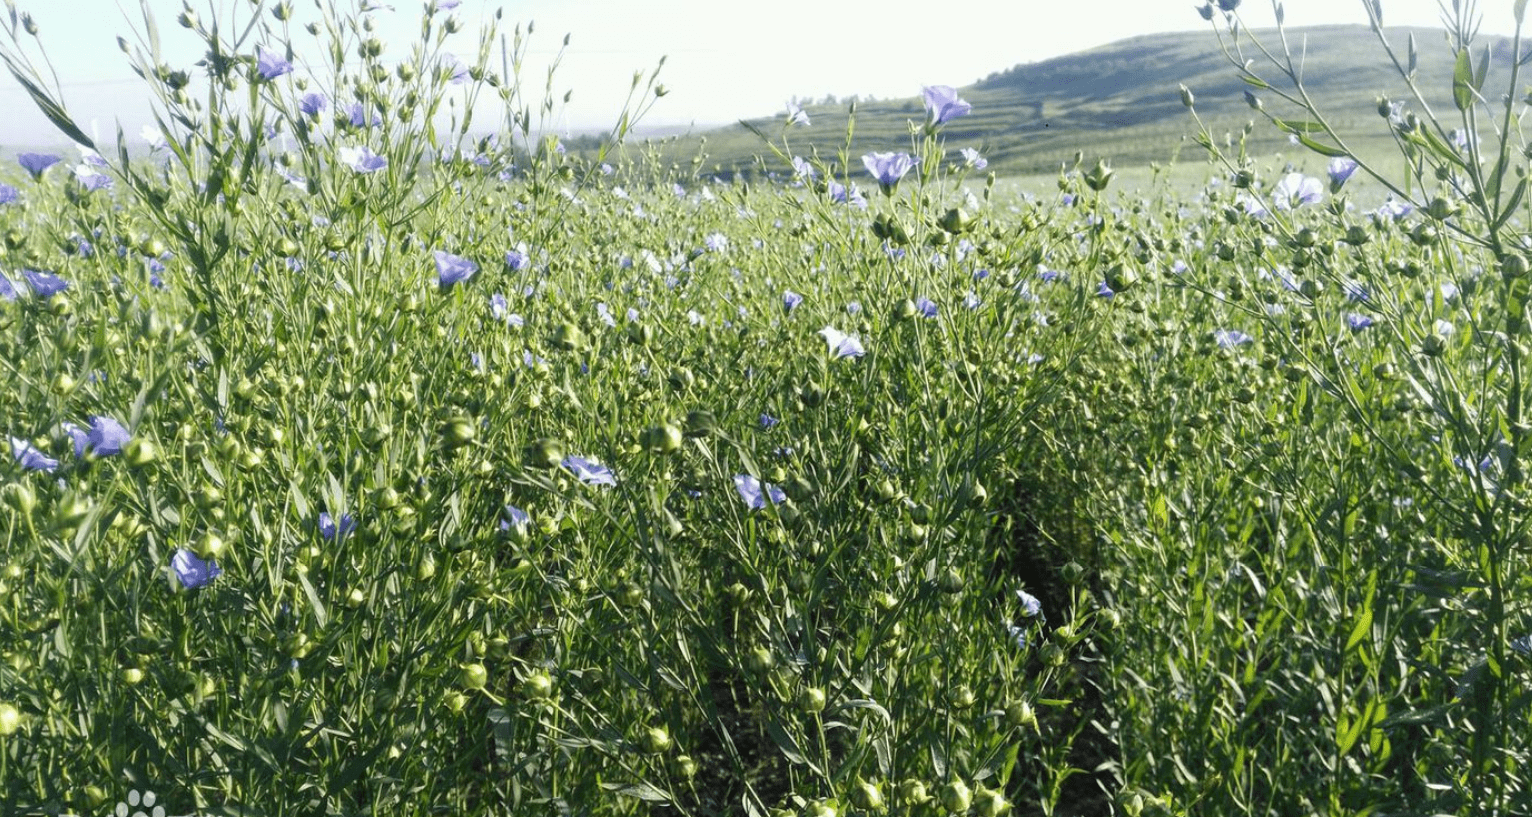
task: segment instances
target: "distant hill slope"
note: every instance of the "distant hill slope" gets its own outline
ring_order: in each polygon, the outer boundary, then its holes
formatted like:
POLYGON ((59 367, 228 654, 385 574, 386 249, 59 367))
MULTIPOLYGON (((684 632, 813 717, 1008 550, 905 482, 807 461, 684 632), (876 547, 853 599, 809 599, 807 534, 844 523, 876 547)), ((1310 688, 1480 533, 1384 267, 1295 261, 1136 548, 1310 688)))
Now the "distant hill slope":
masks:
MULTIPOLYGON (((1255 119, 1253 146, 1266 153, 1286 148, 1287 139, 1247 107, 1243 94, 1248 88, 1220 50, 1211 30, 1141 36, 1058 58, 1015 66, 959 90, 974 112, 945 126, 947 148, 978 147, 1001 174, 1049 172, 1070 160, 1077 149, 1125 166, 1167 161, 1179 150, 1182 161, 1202 161, 1205 152, 1189 139, 1197 127, 1179 99, 1181 83, 1195 92, 1198 111, 1219 138, 1255 119)), ((1407 101, 1411 96, 1367 26, 1328 26, 1287 30, 1295 60, 1303 54, 1302 73, 1309 93, 1344 133, 1364 134, 1357 151, 1387 147, 1389 130, 1377 112, 1377 96, 1407 101)), ((703 167, 724 171, 749 170, 755 155, 764 155, 773 168, 779 165, 759 138, 738 125, 656 143, 668 159, 684 163, 701 154, 703 167)), ((911 98, 859 104, 850 154, 854 159, 869 151, 910 149, 909 120, 923 120, 922 100, 911 98)), ((1386 33, 1402 61, 1413 33, 1420 53, 1418 83, 1438 116, 1457 116, 1451 102, 1452 58, 1440 29, 1387 28, 1386 33)), ((845 144, 846 105, 808 106, 813 125, 788 132, 793 153, 832 156, 845 144)), ((1509 37, 1485 37, 1476 51, 1475 62, 1486 44, 1492 53, 1487 96, 1496 100, 1504 91, 1513 49, 1509 37)), ((1259 93, 1268 110, 1283 118, 1298 116, 1271 93, 1259 93)), ((773 136, 781 131, 781 116, 750 122, 773 136)), ((1256 32, 1269 49, 1280 45, 1274 29, 1256 32)), ((1257 71, 1276 86, 1284 87, 1277 72, 1264 70, 1257 59, 1257 71)))

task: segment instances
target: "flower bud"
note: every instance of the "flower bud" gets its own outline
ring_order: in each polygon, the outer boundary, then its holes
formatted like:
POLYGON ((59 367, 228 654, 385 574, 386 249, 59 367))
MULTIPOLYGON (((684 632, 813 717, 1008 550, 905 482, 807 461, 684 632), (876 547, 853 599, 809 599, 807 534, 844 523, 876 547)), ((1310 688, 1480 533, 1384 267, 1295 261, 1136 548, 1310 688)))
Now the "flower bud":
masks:
POLYGON ((10 703, 0 703, 0 737, 10 736, 19 730, 21 723, 21 715, 17 707, 10 703))
POLYGON ((1191 90, 1186 85, 1181 84, 1179 88, 1181 102, 1185 107, 1190 108, 1194 106, 1195 102, 1195 97, 1191 90))

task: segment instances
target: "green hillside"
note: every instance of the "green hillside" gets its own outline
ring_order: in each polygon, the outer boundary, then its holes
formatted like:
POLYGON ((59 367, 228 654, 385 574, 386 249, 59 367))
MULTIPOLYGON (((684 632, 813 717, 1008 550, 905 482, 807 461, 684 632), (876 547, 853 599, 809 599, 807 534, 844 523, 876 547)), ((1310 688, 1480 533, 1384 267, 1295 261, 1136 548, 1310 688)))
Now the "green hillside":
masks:
MULTIPOLYGON (((1167 161, 1179 154, 1182 160, 1200 160, 1205 153, 1192 140, 1196 124, 1180 102, 1179 87, 1183 83, 1196 94, 1197 108, 1217 136, 1236 134, 1253 118, 1252 148, 1265 153, 1286 148, 1288 138, 1248 108, 1243 96, 1248 87, 1220 50, 1212 30, 1141 36, 1046 61, 1018 65, 960 89, 961 96, 973 105, 973 113, 949 123, 944 132, 949 149, 978 146, 996 171, 1006 175, 1050 172, 1072 159, 1077 149, 1125 167, 1167 161)), ((1343 132, 1366 135, 1353 146, 1364 155, 1390 146, 1389 128, 1377 112, 1376 98, 1410 99, 1410 92, 1388 61, 1373 32, 1365 26, 1327 26, 1286 31, 1296 61, 1301 54, 1305 87, 1343 132)), ((746 172, 760 155, 775 169, 778 162, 757 136, 738 125, 701 134, 653 142, 666 160, 684 164, 700 157, 703 169, 746 172)), ((850 156, 909 144, 910 121, 924 118, 919 95, 905 99, 858 104, 850 156)), ((1419 82, 1429 103, 1441 116, 1450 113, 1452 56, 1440 30, 1386 28, 1389 39, 1403 61, 1412 33, 1419 47, 1419 82)), ((844 146, 848 105, 808 105, 813 125, 788 132, 793 154, 832 156, 844 146)), ((1510 38, 1482 38, 1492 50, 1489 89, 1503 89, 1512 51, 1510 38)), ((1267 110, 1280 117, 1296 116, 1271 93, 1261 95, 1267 110)), ((774 136, 781 134, 782 115, 749 123, 774 136)), ((1256 32, 1269 49, 1281 45, 1273 29, 1256 32)), ((1260 74, 1280 88, 1280 74, 1271 69, 1260 74)))

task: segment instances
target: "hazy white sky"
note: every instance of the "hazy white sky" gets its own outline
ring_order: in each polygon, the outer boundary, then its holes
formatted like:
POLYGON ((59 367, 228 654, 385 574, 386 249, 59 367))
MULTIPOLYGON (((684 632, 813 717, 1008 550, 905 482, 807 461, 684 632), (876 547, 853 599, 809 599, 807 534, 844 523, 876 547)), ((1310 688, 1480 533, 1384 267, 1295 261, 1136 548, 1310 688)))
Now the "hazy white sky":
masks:
MULTIPOLYGON (((572 130, 607 127, 616 115, 635 70, 652 68, 662 55, 668 58, 660 79, 671 91, 645 120, 650 126, 693 123, 704 126, 782 111, 788 97, 869 95, 881 98, 917 95, 924 84, 964 85, 1017 63, 1037 61, 1142 34, 1176 30, 1209 31, 1190 0, 943 0, 934 4, 895 0, 776 0, 766 4, 731 0, 464 0, 455 13, 464 25, 451 46, 464 56, 476 48, 476 29, 498 8, 504 8, 504 30, 531 19, 536 25, 528 73, 540 87, 543 65, 568 33, 572 39, 554 83, 556 92, 574 91, 557 125, 572 130)), ((116 36, 131 33, 125 9, 138 21, 136 0, 16 0, 36 20, 76 118, 89 133, 93 119, 104 136, 120 121, 130 136, 147 122, 141 85, 116 45, 116 36)), ((60 141, 12 79, 0 73, 0 146, 41 145, 60 141)), ((1366 22, 1361 0, 1286 0, 1288 26, 1366 22)), ((424 0, 389 0, 397 9, 373 12, 379 32, 399 57, 417 33, 424 0)), ((174 23, 183 0, 148 0, 158 19, 168 56, 187 69, 200 55, 193 37, 174 23)), ((1437 25, 1440 10, 1435 0, 1382 0, 1387 25, 1437 25)), ((1512 0, 1483 0, 1484 32, 1510 33, 1512 0)), ((319 17, 310 0, 293 0, 295 37, 300 50, 315 41, 300 26, 319 17)), ((1271 25, 1274 16, 1269 2, 1246 0, 1241 10, 1249 26, 1271 25)), ((211 0, 216 6, 239 9, 247 20, 247 0, 211 0)), ((192 5, 207 20, 210 0, 192 0, 192 5)), ((343 10, 358 0, 338 0, 343 10)))

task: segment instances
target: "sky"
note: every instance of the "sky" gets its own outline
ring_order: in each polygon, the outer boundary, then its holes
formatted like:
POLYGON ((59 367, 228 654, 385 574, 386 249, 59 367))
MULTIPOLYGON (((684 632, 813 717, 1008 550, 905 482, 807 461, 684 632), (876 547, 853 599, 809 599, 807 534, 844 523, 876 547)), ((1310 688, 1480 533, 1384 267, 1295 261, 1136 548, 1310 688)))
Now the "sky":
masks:
MULTIPOLYGON (((1185 30, 1212 34, 1190 0, 948 0, 920 4, 905 0, 774 0, 769 4, 706 0, 464 0, 454 12, 464 28, 449 41, 448 48, 466 57, 477 49, 477 31, 502 8, 501 31, 534 25, 525 69, 533 90, 541 91, 548 63, 570 37, 552 84, 557 98, 572 92, 551 127, 569 133, 609 128, 620 111, 635 71, 650 71, 665 56, 659 79, 669 91, 641 123, 654 130, 700 129, 784 111, 788 99, 916 97, 925 84, 966 85, 1018 63, 1034 62, 1143 34, 1185 30)), ((137 0, 15 0, 38 23, 40 40, 58 73, 68 108, 86 132, 109 136, 119 123, 130 136, 150 121, 143 88, 116 41, 141 26, 137 0)), ((13 79, 0 73, 0 149, 64 144, 13 79)), ((389 57, 400 58, 417 35, 425 0, 388 0, 395 8, 371 12, 389 57)), ((1287 26, 1367 22, 1361 0, 1286 0, 1287 26)), ((201 56, 195 38, 174 23, 183 0, 146 0, 156 16, 169 61, 187 69, 201 56)), ((1382 0, 1386 25, 1439 25, 1440 11, 1436 0, 1382 0)), ((1480 1, 1484 33, 1512 32, 1512 0, 1480 1)), ((297 50, 315 42, 300 26, 319 17, 312 0, 291 0, 297 50)), ((249 0, 191 0, 204 20, 215 7, 248 19, 249 0)), ((1247 0, 1239 11, 1250 27, 1273 24, 1270 2, 1247 0)), ((360 0, 335 0, 343 10, 360 0)))

